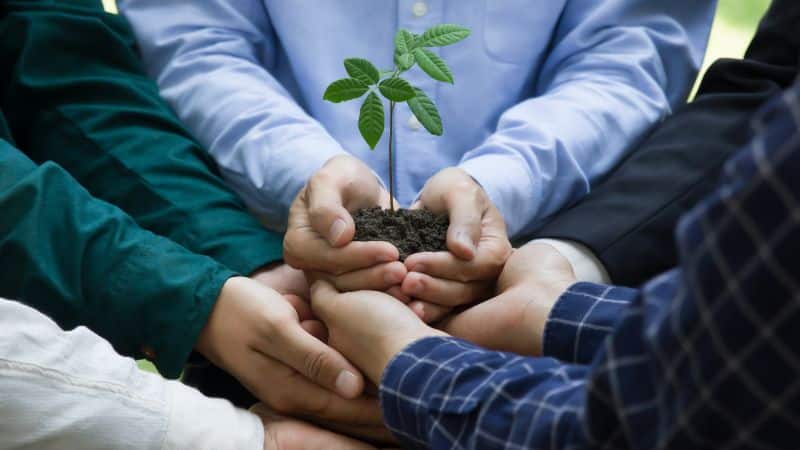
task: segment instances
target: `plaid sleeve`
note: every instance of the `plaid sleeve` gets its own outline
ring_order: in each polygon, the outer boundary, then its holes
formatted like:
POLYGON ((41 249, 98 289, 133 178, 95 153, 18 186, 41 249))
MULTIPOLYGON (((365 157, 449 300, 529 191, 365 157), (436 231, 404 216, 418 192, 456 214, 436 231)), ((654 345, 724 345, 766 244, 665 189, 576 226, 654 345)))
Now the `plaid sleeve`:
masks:
POLYGON ((766 107, 754 122, 757 134, 750 144, 726 165, 725 175, 717 191, 682 218, 677 233, 681 265, 647 283, 639 293, 594 285, 578 285, 562 301, 588 293, 586 307, 597 309, 601 299, 615 298, 614 293, 636 298, 621 313, 618 321, 598 346, 590 365, 562 363, 552 358, 528 358, 483 349, 451 338, 429 338, 417 341, 396 356, 383 373, 381 400, 386 423, 408 448, 454 449, 530 449, 553 448, 578 449, 770 449, 795 448, 800 424, 800 255, 800 129, 800 85, 766 107))
POLYGON ((545 326, 543 344, 543 355, 567 362, 589 364, 596 354, 602 342, 614 328, 622 313, 638 295, 638 291, 628 288, 581 282, 570 287, 556 302, 545 326))

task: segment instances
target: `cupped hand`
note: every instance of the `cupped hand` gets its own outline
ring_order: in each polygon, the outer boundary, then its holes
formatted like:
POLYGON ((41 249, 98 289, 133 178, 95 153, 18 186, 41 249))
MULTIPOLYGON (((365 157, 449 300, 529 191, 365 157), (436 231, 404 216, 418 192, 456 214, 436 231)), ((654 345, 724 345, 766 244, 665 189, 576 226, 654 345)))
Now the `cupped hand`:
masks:
POLYGON ((315 336, 324 339, 326 332, 321 324, 307 321, 311 317, 303 317, 284 296, 248 278, 237 277, 227 280, 206 325, 200 334, 196 347, 206 358, 238 379, 251 393, 277 411, 287 414, 316 417, 368 429, 382 425, 380 409, 376 400, 361 396, 364 386, 364 379, 360 372, 340 354, 315 336))
POLYGON ((302 421, 280 415, 271 410, 265 404, 257 404, 250 410, 260 417, 264 426, 264 450, 377 450, 377 448, 357 440, 328 431, 302 421))
POLYGON ((537 356, 542 354, 542 340, 546 322, 556 301, 576 280, 571 264, 551 245, 539 243, 530 243, 512 252, 498 280, 496 296, 447 319, 440 326, 450 334, 487 348, 526 355, 537 356))
POLYGON ((322 281, 313 284, 311 291, 313 313, 324 322, 328 330, 328 343, 339 351, 360 368, 374 383, 379 384, 382 372, 393 356, 415 340, 428 336, 444 335, 445 334, 428 326, 402 302, 387 294, 375 291, 360 291, 341 293, 330 283, 322 281))
POLYGON ((399 260, 399 252, 394 246, 386 242, 354 242, 355 226, 351 213, 362 208, 378 206, 388 208, 389 196, 368 167, 358 159, 348 155, 333 157, 314 174, 295 199, 290 209, 287 231, 284 240, 284 256, 288 264, 297 269, 312 273, 313 278, 327 280, 342 290, 356 290, 365 289, 386 290, 401 283, 406 274, 406 268, 399 260))
POLYGON ((463 170, 456 168, 446 168, 427 181, 419 200, 412 208, 424 208, 438 214, 448 214, 450 224, 447 233, 447 252, 420 253, 409 256, 405 262, 408 273, 402 284, 402 293, 417 300, 409 304, 426 322, 432 322, 440 319, 454 307, 471 304, 489 298, 492 294, 496 280, 512 250, 502 216, 480 185, 463 170))

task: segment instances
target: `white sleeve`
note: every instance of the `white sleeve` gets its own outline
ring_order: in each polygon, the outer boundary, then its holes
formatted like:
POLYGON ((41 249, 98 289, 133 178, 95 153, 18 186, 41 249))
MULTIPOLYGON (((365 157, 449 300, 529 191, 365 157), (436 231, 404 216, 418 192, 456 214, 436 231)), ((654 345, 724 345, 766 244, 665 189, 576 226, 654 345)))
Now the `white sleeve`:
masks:
POLYGON ((551 246, 569 261, 572 267, 574 274, 578 281, 605 284, 611 284, 610 276, 602 263, 592 252, 589 248, 579 243, 572 241, 552 239, 537 239, 532 242, 547 244, 551 246))
POLYGON ((256 415, 234 408, 228 401, 207 398, 194 389, 138 369, 135 362, 116 353, 110 344, 84 327, 65 332, 51 320, 35 310, 16 302, 0 299, 0 448, 6 450, 26 449, 49 450, 109 450, 205 450, 263 450, 263 427, 256 415))

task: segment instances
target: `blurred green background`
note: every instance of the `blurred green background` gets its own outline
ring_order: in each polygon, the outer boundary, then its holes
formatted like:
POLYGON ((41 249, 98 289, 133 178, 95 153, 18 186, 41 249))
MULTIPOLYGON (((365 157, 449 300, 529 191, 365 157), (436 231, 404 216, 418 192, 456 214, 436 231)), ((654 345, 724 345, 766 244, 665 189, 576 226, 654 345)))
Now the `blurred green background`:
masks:
POLYGON ((716 59, 724 57, 738 58, 743 55, 757 27, 758 23, 770 4, 770 0, 719 0, 718 11, 711 34, 703 71, 716 59))
MULTIPOLYGON (((703 71, 715 60, 723 57, 738 58, 743 55, 755 31, 759 21, 770 4, 770 0, 719 0, 718 11, 710 37, 709 46, 705 60, 703 71)), ((140 367, 149 370, 154 370, 153 366, 147 361, 139 361, 140 367)), ((113 10, 113 0, 103 0, 109 10, 113 10)))

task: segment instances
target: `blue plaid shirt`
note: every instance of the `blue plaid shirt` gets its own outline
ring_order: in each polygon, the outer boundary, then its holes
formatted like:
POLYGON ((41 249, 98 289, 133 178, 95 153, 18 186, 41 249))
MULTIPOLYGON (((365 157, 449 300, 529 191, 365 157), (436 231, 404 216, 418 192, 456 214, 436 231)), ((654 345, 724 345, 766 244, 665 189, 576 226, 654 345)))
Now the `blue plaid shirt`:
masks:
POLYGON ((394 358, 384 373, 380 392, 386 422, 405 447, 444 449, 601 449, 747 449, 800 448, 800 83, 762 110, 752 123, 756 134, 751 143, 728 163, 718 190, 681 219, 677 232, 681 266, 650 281, 640 290, 581 283, 572 286, 559 300, 546 326, 544 359, 486 350, 453 338, 428 338, 415 342, 394 358))

